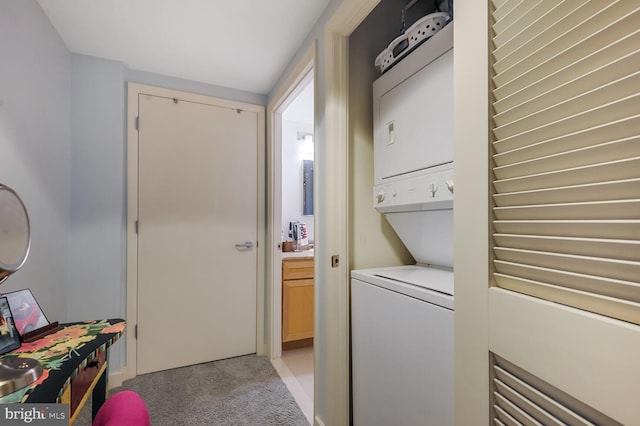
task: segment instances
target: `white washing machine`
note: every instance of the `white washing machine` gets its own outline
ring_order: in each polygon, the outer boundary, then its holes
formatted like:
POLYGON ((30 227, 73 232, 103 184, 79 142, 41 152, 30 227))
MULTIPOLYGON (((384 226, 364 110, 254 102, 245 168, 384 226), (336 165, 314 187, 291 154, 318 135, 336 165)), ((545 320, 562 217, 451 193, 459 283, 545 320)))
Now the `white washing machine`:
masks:
POLYGON ((384 215, 418 264, 414 265, 351 271, 351 311, 353 424, 357 426, 396 425, 449 426, 454 424, 454 287, 453 264, 453 85, 452 24, 449 24, 391 69, 374 83, 374 177, 373 206, 384 215))
POLYGON ((418 425, 446 426, 454 424, 454 339, 453 274, 450 270, 419 266, 396 267, 353 271, 351 283, 352 299, 351 313, 352 329, 352 361, 353 411, 354 426, 418 425))

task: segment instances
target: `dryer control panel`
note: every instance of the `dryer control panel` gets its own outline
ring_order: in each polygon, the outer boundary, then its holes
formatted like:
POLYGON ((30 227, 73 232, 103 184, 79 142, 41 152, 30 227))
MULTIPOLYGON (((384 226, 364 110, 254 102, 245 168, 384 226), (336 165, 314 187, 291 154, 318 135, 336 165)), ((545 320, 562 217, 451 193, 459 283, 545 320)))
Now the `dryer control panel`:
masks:
POLYGON ((373 191, 373 205, 380 213, 449 209, 453 208, 454 183, 453 178, 453 162, 441 166, 435 167, 422 174, 374 186, 373 191))

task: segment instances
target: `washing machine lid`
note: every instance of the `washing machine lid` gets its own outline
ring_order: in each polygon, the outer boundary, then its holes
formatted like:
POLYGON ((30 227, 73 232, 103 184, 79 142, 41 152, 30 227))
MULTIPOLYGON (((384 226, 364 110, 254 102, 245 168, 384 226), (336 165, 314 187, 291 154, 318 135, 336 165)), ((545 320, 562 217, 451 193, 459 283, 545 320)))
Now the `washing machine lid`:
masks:
POLYGON ((435 291, 447 295, 454 296, 454 287, 453 272, 448 270, 413 265, 395 268, 383 269, 376 272, 375 275, 381 277, 405 283, 435 291))
POLYGON ((426 267, 419 265, 405 265, 392 267, 369 269, 351 271, 352 278, 429 302, 453 310, 454 300, 454 271, 443 268, 426 267))

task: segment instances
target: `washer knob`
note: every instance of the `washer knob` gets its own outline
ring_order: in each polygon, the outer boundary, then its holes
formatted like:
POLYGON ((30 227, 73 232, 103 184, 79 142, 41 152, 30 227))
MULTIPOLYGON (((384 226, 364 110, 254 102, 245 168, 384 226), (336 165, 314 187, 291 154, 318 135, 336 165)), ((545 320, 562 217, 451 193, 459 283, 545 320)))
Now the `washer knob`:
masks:
POLYGON ((384 190, 380 190, 376 195, 377 202, 380 203, 385 200, 385 194, 384 190))

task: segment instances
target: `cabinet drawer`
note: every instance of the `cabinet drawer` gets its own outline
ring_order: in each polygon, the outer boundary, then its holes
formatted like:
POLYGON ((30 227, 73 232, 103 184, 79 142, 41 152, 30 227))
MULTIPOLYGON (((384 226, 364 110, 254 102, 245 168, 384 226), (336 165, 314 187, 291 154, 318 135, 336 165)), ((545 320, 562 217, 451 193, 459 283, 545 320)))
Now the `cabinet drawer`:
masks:
POLYGON ((282 265, 282 279, 285 280, 298 279, 313 278, 314 270, 314 262, 312 257, 307 259, 291 259, 283 260, 282 265))

